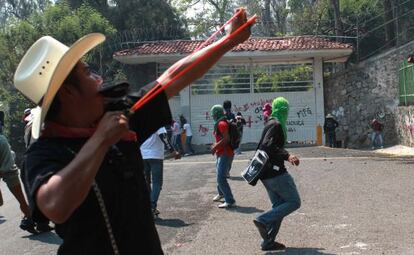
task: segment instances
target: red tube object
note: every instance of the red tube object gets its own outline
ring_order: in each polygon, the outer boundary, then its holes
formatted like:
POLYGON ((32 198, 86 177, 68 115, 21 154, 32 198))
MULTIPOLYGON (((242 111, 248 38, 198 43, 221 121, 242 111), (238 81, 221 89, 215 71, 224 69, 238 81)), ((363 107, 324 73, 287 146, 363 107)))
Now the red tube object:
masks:
POLYGON ((136 111, 153 98, 172 83, 178 79, 183 75, 189 71, 196 65, 207 58, 220 47, 228 40, 232 39, 234 37, 239 33, 247 26, 252 25, 255 21, 258 16, 254 15, 234 32, 228 36, 227 40, 224 40, 215 46, 211 49, 202 57, 188 66, 179 73, 168 82, 166 84, 162 85, 158 83, 146 94, 139 100, 130 108, 129 112, 132 113, 136 111))

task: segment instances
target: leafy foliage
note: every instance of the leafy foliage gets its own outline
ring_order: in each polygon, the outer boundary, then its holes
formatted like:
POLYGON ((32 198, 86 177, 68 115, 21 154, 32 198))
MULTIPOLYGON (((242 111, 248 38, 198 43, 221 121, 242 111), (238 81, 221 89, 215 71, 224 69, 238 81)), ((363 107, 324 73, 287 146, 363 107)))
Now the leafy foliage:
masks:
MULTIPOLYGON (((13 76, 19 62, 29 47, 39 38, 44 35, 49 35, 66 44, 70 45, 82 36, 92 32, 100 32, 107 35, 111 35, 116 32, 115 28, 98 12, 88 5, 81 5, 77 10, 72 10, 66 1, 54 5, 50 5, 43 11, 39 10, 30 15, 27 19, 22 20, 15 18, 11 18, 2 32, 0 32, 0 57, 2 60, 0 63, 0 100, 3 104, 9 106, 9 114, 6 114, 7 119, 6 126, 10 132, 23 132, 19 129, 16 129, 11 126, 21 122, 22 111, 26 108, 35 106, 21 94, 16 91, 13 85, 13 76)), ((88 59, 94 66, 99 66, 99 51, 95 51, 88 55, 88 59)))

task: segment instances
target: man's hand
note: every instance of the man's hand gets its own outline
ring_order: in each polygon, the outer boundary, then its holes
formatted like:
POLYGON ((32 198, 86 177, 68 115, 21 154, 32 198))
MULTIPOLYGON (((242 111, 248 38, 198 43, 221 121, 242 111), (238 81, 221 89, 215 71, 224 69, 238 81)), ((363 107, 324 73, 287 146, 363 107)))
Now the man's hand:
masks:
POLYGON ((290 155, 288 159, 289 162, 293 165, 297 166, 301 163, 300 162, 298 157, 294 155, 290 155))
POLYGON ((181 154, 177 151, 175 151, 173 152, 174 156, 175 161, 176 160, 181 159, 181 154))
POLYGON ((122 137, 124 135, 129 131, 128 119, 126 117, 122 112, 118 111, 108 112, 103 116, 98 125, 98 127, 95 133, 96 136, 103 138, 105 144, 112 145, 118 142, 122 137))
MULTIPOLYGON (((235 20, 231 23, 231 27, 228 31, 228 35, 232 34, 235 31, 247 21, 247 16, 246 11, 244 8, 240 8, 240 9, 236 9, 236 12, 240 10, 241 9, 241 12, 235 20)), ((251 26, 248 26, 242 30, 238 35, 232 38, 232 41, 233 47, 245 41, 250 37, 251 33, 251 26)))
POLYGON ((216 152, 216 143, 215 143, 210 146, 210 150, 213 156, 216 152))

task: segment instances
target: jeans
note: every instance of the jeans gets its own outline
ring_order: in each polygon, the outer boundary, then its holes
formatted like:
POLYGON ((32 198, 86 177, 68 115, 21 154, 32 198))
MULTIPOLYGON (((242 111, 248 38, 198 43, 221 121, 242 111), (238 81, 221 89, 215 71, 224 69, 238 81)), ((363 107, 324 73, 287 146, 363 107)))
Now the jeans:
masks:
POLYGON ((222 196, 224 196, 225 202, 231 204, 235 203, 232 192, 227 180, 226 176, 231 166, 233 159, 233 157, 225 156, 226 155, 222 155, 217 157, 216 164, 216 168, 217 186, 218 194, 222 196))
POLYGON ((181 136, 179 133, 178 135, 174 135, 173 138, 173 145, 175 149, 176 150, 181 154, 183 154, 183 149, 182 145, 181 136))
POLYGON ((282 175, 267 179, 262 180, 262 182, 265 187, 269 197, 272 204, 272 209, 263 213, 256 218, 256 220, 264 224, 267 228, 269 235, 269 240, 263 240, 261 244, 262 248, 270 246, 275 240, 277 234, 278 234, 283 218, 299 208, 301 204, 300 197, 293 179, 289 173, 284 173, 282 175))
POLYGON ((383 147, 383 137, 382 132, 379 132, 375 131, 371 134, 372 146, 374 148, 375 148, 377 144, 378 147, 383 147))
POLYGON ((191 145, 192 136, 187 136, 185 141, 186 149, 187 153, 192 154, 194 154, 194 151, 191 145))
POLYGON ((331 131, 327 132, 329 146, 332 147, 336 147, 335 131, 331 131))
POLYGON ((162 189, 163 181, 163 160, 161 159, 144 159, 144 166, 145 178, 150 192, 151 208, 153 209, 157 208, 157 203, 160 193, 162 189))

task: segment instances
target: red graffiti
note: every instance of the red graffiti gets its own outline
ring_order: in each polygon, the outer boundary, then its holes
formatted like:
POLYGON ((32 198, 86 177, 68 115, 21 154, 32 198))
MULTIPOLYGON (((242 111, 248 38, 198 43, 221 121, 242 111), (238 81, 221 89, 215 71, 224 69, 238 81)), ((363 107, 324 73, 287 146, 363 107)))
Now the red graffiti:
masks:
POLYGON ((262 108, 266 103, 271 103, 272 101, 272 99, 268 99, 266 100, 260 99, 259 101, 249 102, 242 104, 239 106, 237 105, 233 105, 233 111, 236 112, 247 111, 251 108, 255 108, 258 107, 262 108))
POLYGON ((251 116, 248 116, 248 120, 246 121, 247 127, 251 128, 251 124, 253 123, 252 118, 251 116))
POLYGON ((200 136, 206 136, 208 133, 209 129, 200 124, 198 132, 202 135, 200 136))
POLYGON ((409 131, 411 135, 414 135, 414 124, 411 124, 406 126, 407 131, 409 131))

